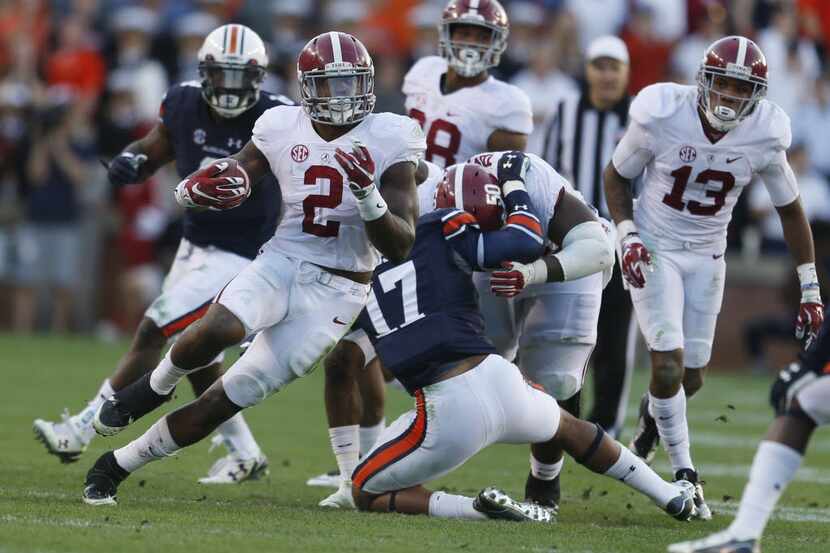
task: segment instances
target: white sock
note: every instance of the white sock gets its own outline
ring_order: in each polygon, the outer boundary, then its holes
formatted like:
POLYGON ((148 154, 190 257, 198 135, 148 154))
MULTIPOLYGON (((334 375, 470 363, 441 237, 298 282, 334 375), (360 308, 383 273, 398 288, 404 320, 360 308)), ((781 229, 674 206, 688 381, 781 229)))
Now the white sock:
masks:
POLYGON ((649 412, 655 419, 661 441, 669 457, 673 472, 683 469, 694 469, 690 453, 690 444, 686 411, 686 397, 682 385, 676 395, 671 398, 663 399, 654 397, 649 391, 649 412))
POLYGON ((217 432, 221 435, 223 442, 229 453, 240 459, 252 459, 261 456, 261 450, 241 412, 235 415, 223 423, 217 428, 217 432))
POLYGON ((676 487, 660 478, 644 461, 618 442, 620 449, 620 456, 613 466, 607 470, 604 474, 621 482, 647 496, 660 506, 665 508, 669 501, 678 495, 678 491, 676 487))
POLYGON ((166 395, 173 391, 178 382, 191 371, 176 367, 171 360, 171 348, 150 375, 150 385, 151 389, 160 395, 166 395))
POLYGON ((749 476, 749 480, 745 488, 737 514, 729 529, 737 539, 760 539, 769 518, 776 504, 787 485, 793 478, 802 461, 802 455, 794 449, 779 443, 770 441, 762 441, 755 455, 749 476))
POLYGON ((372 448, 376 443, 380 435, 385 428, 385 417, 376 425, 367 427, 361 426, 359 428, 359 439, 360 447, 359 451, 361 457, 365 456, 372 448))
POLYGON ((103 402, 115 393, 110 383, 110 379, 105 379, 94 397, 90 400, 85 408, 77 414, 71 417, 69 421, 79 433, 84 441, 88 443, 95 435, 95 431, 92 425, 93 418, 103 402))
POLYGON ((439 491, 434 493, 430 496, 428 512, 429 516, 444 518, 448 518, 482 520, 487 518, 484 514, 479 512, 473 507, 474 499, 466 496, 454 495, 439 491))
POLYGON ((150 462, 175 454, 180 448, 173 440, 168 427, 166 417, 164 417, 151 426, 143 435, 121 448, 114 451, 115 458, 119 466, 128 472, 133 472, 150 462))
POLYGON ((359 425, 348 425, 339 427, 329 428, 331 446, 336 458, 341 477, 345 480, 351 481, 352 475, 359 461, 359 425))
POLYGON ((549 481, 555 479, 560 474, 564 464, 564 455, 558 462, 551 464, 546 464, 538 461, 531 452, 530 457, 531 474, 536 478, 540 480, 549 481))

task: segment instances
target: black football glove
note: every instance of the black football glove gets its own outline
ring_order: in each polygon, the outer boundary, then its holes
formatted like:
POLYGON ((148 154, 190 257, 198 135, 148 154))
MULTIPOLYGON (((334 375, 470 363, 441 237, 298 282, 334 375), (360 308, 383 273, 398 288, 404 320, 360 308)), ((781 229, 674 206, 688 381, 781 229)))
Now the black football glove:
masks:
POLYGON ((122 186, 138 182, 139 176, 140 166, 147 160, 147 156, 143 154, 134 154, 130 152, 124 152, 113 158, 108 165, 108 178, 111 184, 118 186, 122 186))
POLYGON ((780 371, 772 386, 770 393, 770 402, 777 416, 785 414, 797 393, 805 386, 816 379, 819 376, 813 371, 804 367, 801 362, 793 362, 780 371))
POLYGON ((499 160, 497 168, 497 177, 500 186, 509 181, 518 181, 524 183, 525 176, 530 164, 530 158, 521 151, 512 151, 503 154, 499 160))

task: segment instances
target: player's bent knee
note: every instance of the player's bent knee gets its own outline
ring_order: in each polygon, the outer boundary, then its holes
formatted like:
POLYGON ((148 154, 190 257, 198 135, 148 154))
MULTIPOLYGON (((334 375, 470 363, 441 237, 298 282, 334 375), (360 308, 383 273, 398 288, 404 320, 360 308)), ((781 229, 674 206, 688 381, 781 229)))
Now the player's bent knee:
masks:
POLYGON ((581 381, 572 375, 568 374, 554 374, 546 377, 546 381, 542 383, 546 390, 558 401, 564 401, 573 397, 581 388, 581 381))
POLYGON ((660 388, 672 388, 677 386, 682 383, 684 371, 682 363, 673 352, 667 352, 665 353, 653 353, 652 358, 652 379, 660 388))
POLYGON ((159 350, 163 349, 167 341, 167 338, 153 320, 145 317, 140 323, 136 331, 134 340, 132 346, 132 350, 150 350, 152 349, 159 350))
POLYGON ((687 367, 684 372, 683 383, 685 395, 688 397, 692 397, 703 387, 706 367, 687 367))
POLYGON ((194 330, 198 337, 198 341, 204 344, 222 345, 221 350, 228 346, 239 343, 245 338, 246 334, 244 326, 237 316, 225 307, 219 304, 212 304, 203 318, 193 326, 194 330))
POLYGON ((348 379, 352 379, 356 378, 359 371, 363 369, 363 354, 361 350, 355 343, 345 340, 340 340, 326 357, 324 364, 326 380, 330 382, 338 382, 348 379))

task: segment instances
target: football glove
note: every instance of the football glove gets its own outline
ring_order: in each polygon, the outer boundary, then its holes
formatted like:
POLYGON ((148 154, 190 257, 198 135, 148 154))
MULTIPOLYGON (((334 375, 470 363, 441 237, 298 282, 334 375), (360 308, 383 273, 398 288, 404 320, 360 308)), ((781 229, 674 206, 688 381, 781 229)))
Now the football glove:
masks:
POLYGON ((503 270, 496 270, 491 273, 490 282, 490 288, 492 293, 497 296, 510 298, 516 296, 529 285, 547 281, 547 266, 544 261, 540 259, 530 264, 525 264, 517 262, 506 262, 502 263, 503 270))
POLYGON ((230 176, 221 176, 236 161, 224 159, 216 161, 186 178, 177 185, 174 193, 177 203, 187 208, 201 207, 213 210, 227 210, 237 207, 250 196, 251 188, 248 176, 240 166, 236 165, 236 175, 230 176))
POLYGON ((814 263, 805 263, 796 267, 801 289, 801 299, 795 333, 797 338, 804 341, 804 348, 808 349, 817 336, 824 319, 823 306, 820 293, 820 288, 814 263))
POLYGON ((513 181, 517 181, 523 184, 528 169, 530 165, 530 158, 521 151, 511 151, 502 155, 499 160, 497 166, 497 177, 499 185, 502 186, 506 183, 513 181))
POLYGON ((335 158, 342 169, 346 172, 348 179, 348 186, 351 191, 358 200, 362 200, 368 197, 375 189, 375 164, 366 146, 358 142, 354 142, 352 152, 346 152, 339 148, 336 149, 335 158))
POLYGON ((136 154, 129 152, 123 152, 111 160, 107 167, 108 180, 115 186, 122 186, 138 182, 139 178, 140 167, 147 159, 146 154, 136 154))
POLYGON ((653 268, 651 256, 647 248, 640 238, 638 233, 633 232, 624 236, 621 240, 621 271, 624 278, 628 284, 636 288, 643 288, 646 283, 645 271, 652 272, 653 268))

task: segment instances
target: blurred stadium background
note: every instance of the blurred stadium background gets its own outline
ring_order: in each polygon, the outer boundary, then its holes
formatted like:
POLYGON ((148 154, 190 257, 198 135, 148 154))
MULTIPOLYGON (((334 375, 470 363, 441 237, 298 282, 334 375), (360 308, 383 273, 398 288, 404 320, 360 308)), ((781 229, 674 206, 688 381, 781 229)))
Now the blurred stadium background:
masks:
MULTIPOLYGON (((402 76, 415 58, 437 51, 437 25, 444 2, 405 0, 0 0, 0 330, 20 332, 89 333, 107 341, 130 335, 148 302, 157 295, 178 238, 179 212, 170 192, 177 179, 171 169, 140 185, 111 190, 100 161, 109 159, 154 124, 162 95, 170 83, 197 78, 196 53, 205 34, 224 22, 239 22, 254 28, 270 46, 271 70, 264 89, 297 98, 295 60, 301 46, 319 31, 337 29, 355 34, 370 48, 376 64, 377 111, 403 112, 402 76)), ((512 24, 508 48, 497 74, 528 92, 540 128, 560 97, 581 87, 584 47, 592 38, 609 33, 621 35, 631 54, 631 94, 657 81, 693 82, 704 47, 717 37, 735 33, 754 37, 768 57, 771 81, 768 97, 782 106, 793 119, 794 141, 790 156, 814 230, 820 277, 826 291, 830 258, 830 143, 825 136, 830 124, 830 2, 822 0, 504 0, 512 24)), ((760 373, 796 352, 791 326, 798 303, 798 287, 777 219, 763 187, 753 186, 741 199, 731 228, 727 288, 712 364, 722 367, 748 367, 760 373)))

